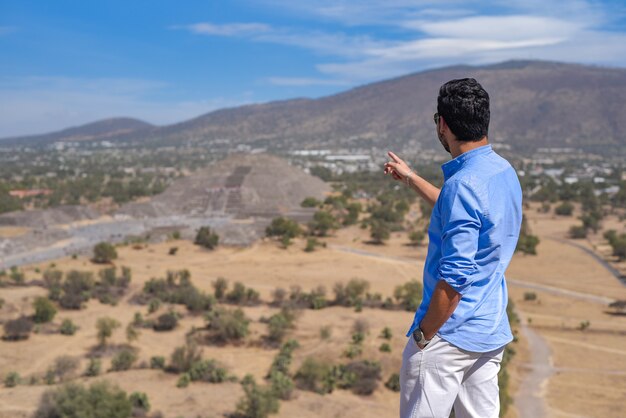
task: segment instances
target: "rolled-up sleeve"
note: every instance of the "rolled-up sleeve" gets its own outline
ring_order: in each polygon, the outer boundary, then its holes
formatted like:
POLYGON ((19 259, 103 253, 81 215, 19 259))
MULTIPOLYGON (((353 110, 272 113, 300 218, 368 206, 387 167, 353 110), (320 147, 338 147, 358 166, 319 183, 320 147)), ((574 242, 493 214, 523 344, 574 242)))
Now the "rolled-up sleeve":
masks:
POLYGON ((440 208, 442 224, 441 247, 442 254, 438 270, 438 278, 447 282, 454 290, 462 295, 469 288, 473 281, 473 277, 477 270, 475 258, 478 248, 479 234, 482 223, 482 213, 479 200, 476 193, 469 185, 462 181, 453 181, 446 185, 441 192, 440 208))

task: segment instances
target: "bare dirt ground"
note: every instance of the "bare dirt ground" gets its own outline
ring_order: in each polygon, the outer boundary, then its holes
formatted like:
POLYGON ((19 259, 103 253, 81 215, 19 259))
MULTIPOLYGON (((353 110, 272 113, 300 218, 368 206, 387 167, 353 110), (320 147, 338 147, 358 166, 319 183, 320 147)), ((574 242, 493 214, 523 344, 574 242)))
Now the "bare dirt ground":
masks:
MULTIPOLYGON (((526 212, 533 233, 539 236, 541 242, 537 248, 538 256, 516 255, 506 274, 510 281, 510 294, 528 327, 546 342, 550 350, 549 362, 542 367, 549 369, 548 377, 539 392, 544 394, 547 405, 547 416, 562 417, 624 417, 626 411, 626 316, 612 315, 607 310, 607 301, 626 298, 626 287, 593 257, 581 249, 567 243, 567 232, 570 226, 579 222, 575 217, 556 217, 550 214, 537 213, 534 206, 526 212), (526 301, 523 295, 527 292, 533 292, 538 296, 536 301, 526 301), (585 331, 579 329, 587 320, 591 324, 585 331)), ((526 376, 531 363, 532 346, 529 351, 514 359, 521 377, 526 376)), ((609 219, 608 223, 619 228, 624 226, 609 219)), ((601 233, 591 237, 599 241, 601 233)), ((575 241, 582 244, 586 241, 575 241)))
MULTIPOLYGON (((527 383, 533 367, 550 367, 537 393, 545 403, 546 416, 622 417, 626 403, 626 317, 606 314, 605 299, 626 299, 626 288, 591 257, 577 248, 548 238, 566 232, 574 218, 556 218, 530 210, 527 214, 532 229, 541 239, 537 256, 516 255, 507 273, 507 278, 534 288, 510 284, 510 294, 526 323, 549 347, 549 363, 533 364, 533 350, 522 333, 514 346, 517 353, 510 366, 512 395, 527 383), (536 292, 537 301, 524 301, 524 292, 536 292), (591 322, 586 331, 577 330, 583 321, 591 322), (598 298, 589 300, 575 295, 590 295, 598 298), (544 289, 565 289, 562 293, 544 289)), ((164 277, 166 270, 190 269, 193 284, 206 291, 212 291, 211 283, 218 277, 226 277, 232 285, 236 280, 259 291, 264 301, 270 301, 273 288, 298 285, 307 290, 323 284, 330 299, 333 285, 356 277, 370 281, 370 291, 391 297, 395 286, 420 277, 427 246, 408 247, 405 234, 394 233, 386 246, 367 245, 368 232, 356 226, 341 230, 327 240, 328 246, 311 253, 304 253, 304 241, 298 240, 286 251, 273 242, 261 241, 248 248, 219 248, 211 253, 182 240, 150 245, 138 250, 128 246, 119 248, 115 265, 131 267, 133 274, 130 293, 139 291, 150 277, 164 277), (177 256, 168 256, 169 247, 178 247, 177 256)), ((365 308, 360 314, 349 308, 332 307, 317 311, 305 310, 297 320, 297 327, 291 334, 302 346, 294 352, 293 371, 308 356, 338 360, 350 341, 350 329, 356 319, 365 318, 370 327, 362 358, 379 360, 383 368, 383 381, 399 369, 401 352, 406 341, 404 334, 412 319, 412 313, 365 308), (383 340, 377 337, 384 326, 392 328, 391 353, 381 353, 378 349, 383 340), (319 336, 322 326, 331 327, 331 337, 325 340, 319 336)), ((42 375, 59 355, 69 355, 81 358, 81 371, 87 366, 86 354, 96 343, 95 321, 102 316, 116 317, 124 326, 114 333, 111 344, 125 344, 123 328, 137 311, 147 315, 147 307, 130 304, 127 298, 114 307, 92 300, 83 311, 60 311, 53 322, 57 324, 69 317, 80 327, 74 336, 45 333, 45 329, 23 342, 0 342, 0 377, 17 370, 22 376, 42 375)), ((86 382, 101 378, 114 381, 127 391, 147 392, 154 410, 161 410, 166 417, 217 417, 233 411, 242 393, 239 383, 215 384, 193 383, 185 389, 175 388, 177 376, 149 369, 136 369, 125 372, 106 373, 97 378, 78 378, 86 382)), ((372 396, 360 397, 342 389, 324 396, 298 390, 294 400, 282 402, 278 417, 397 417, 398 394, 380 386, 372 396)), ((260 382, 278 350, 262 347, 258 343, 267 331, 259 318, 268 316, 277 310, 264 305, 243 309, 253 321, 247 342, 239 346, 204 346, 204 357, 217 359, 239 378, 251 372, 260 382)), ((169 357, 175 347, 182 345, 187 331, 204 325, 203 317, 186 315, 175 331, 158 333, 146 328, 133 345, 139 349, 139 363, 155 355, 169 357)), ((27 417, 36 409, 39 396, 50 386, 25 384, 12 388, 0 387, 0 417, 27 417)), ((47 293, 40 287, 2 288, 3 307, 0 311, 0 318, 5 319, 31 313, 32 298, 47 293)), ((56 259, 57 268, 97 271, 100 267, 89 262, 86 257, 56 259)), ((25 266, 27 279, 39 277, 35 269, 43 270, 50 263, 25 266)), ((513 407, 506 417, 518 417, 518 411, 513 407)), ((103 370, 109 369, 110 360, 108 356, 103 362, 103 370)), ((169 309, 164 305, 154 316, 169 309)))

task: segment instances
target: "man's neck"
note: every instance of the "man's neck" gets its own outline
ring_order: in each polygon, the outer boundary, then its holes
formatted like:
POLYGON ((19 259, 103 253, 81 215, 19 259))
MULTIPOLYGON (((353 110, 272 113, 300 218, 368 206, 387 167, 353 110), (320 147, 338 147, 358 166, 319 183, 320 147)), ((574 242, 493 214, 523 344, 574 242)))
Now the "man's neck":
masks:
POLYGON ((453 141, 450 145, 451 155, 453 159, 464 153, 474 149, 488 144, 488 139, 486 136, 477 141, 453 141))

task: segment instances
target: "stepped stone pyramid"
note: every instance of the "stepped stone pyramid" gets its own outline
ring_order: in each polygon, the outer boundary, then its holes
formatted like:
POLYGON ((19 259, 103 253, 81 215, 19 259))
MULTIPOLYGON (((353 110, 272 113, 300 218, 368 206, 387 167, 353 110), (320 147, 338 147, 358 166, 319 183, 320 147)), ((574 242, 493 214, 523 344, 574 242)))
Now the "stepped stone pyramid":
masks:
POLYGON ((126 204, 117 213, 140 217, 172 216, 179 215, 204 216, 232 216, 240 219, 253 217, 270 218, 282 215, 288 215, 295 218, 310 216, 310 210, 304 210, 299 206, 303 199, 310 196, 322 199, 330 191, 330 187, 320 179, 306 173, 299 168, 289 165, 286 160, 269 154, 231 154, 230 156, 199 172, 175 182, 161 194, 146 202, 126 204))

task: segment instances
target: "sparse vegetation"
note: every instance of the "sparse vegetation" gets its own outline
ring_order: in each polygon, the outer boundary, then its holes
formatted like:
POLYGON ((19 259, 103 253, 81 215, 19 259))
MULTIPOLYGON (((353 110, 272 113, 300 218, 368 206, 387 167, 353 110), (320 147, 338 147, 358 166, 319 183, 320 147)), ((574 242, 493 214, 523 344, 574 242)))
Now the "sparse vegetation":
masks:
POLYGON ((101 347, 106 345, 107 339, 111 337, 114 330, 120 327, 120 322, 113 318, 108 317, 98 318, 96 325, 98 342, 101 347))
POLYGON ((124 391, 106 381, 99 381, 87 387, 74 383, 68 383, 58 388, 45 392, 41 399, 39 406, 34 416, 36 418, 80 417, 85 418, 130 418, 132 411, 132 404, 124 391))
POLYGON ((49 299, 45 297, 37 297, 33 303, 33 307, 35 311, 33 318, 35 323, 44 323, 51 322, 56 314, 57 310, 53 303, 49 299))
POLYGON ((334 304, 341 306, 351 307, 356 306, 359 301, 362 303, 365 294, 369 288, 369 283, 365 280, 353 278, 347 284, 337 283, 334 288, 335 297, 334 304))
POLYGON ((71 319, 64 319, 62 322, 59 330, 61 334, 66 335, 74 335, 77 329, 77 327, 73 322, 71 319))
POLYGON ((206 314, 205 318, 207 322, 207 327, 210 331, 213 339, 224 343, 231 342, 237 342, 242 340, 248 333, 248 326, 250 321, 241 309, 228 310, 226 309, 220 308, 206 314))
POLYGON ((394 297, 404 310, 413 312, 417 310, 422 299, 422 295, 423 291, 422 284, 416 280, 412 280, 404 284, 397 286, 394 290, 394 297))
POLYGON ((120 371, 129 370, 137 360, 137 355, 135 351, 129 348, 125 348, 117 353, 113 358, 111 362, 111 371, 120 371))
POLYGON ((244 397, 237 403, 237 412, 236 416, 239 418, 266 418, 271 414, 279 411, 279 402, 271 387, 261 387, 257 385, 252 375, 246 375, 241 383, 244 391, 244 397))
POLYGON ((177 326, 178 322, 178 318, 175 312, 170 312, 162 314, 158 317, 156 322, 153 325, 153 329, 156 331, 168 331, 172 330, 177 326))
POLYGON ((218 245, 219 241, 219 236, 214 232, 208 226, 204 226, 199 229, 195 238, 195 244, 211 250, 215 249, 218 245))
POLYGON ((9 320, 4 323, 4 334, 3 339, 9 341, 16 341, 28 339, 33 328, 33 323, 27 316, 22 316, 16 319, 9 320))
POLYGON ((117 258, 117 252, 114 246, 107 242, 100 242, 94 246, 93 252, 93 256, 92 261, 96 263, 105 264, 109 263, 113 260, 117 258))
POLYGON ((4 383, 5 387, 9 388, 14 387, 20 384, 21 382, 21 378, 18 372, 10 372, 5 376, 4 383))

